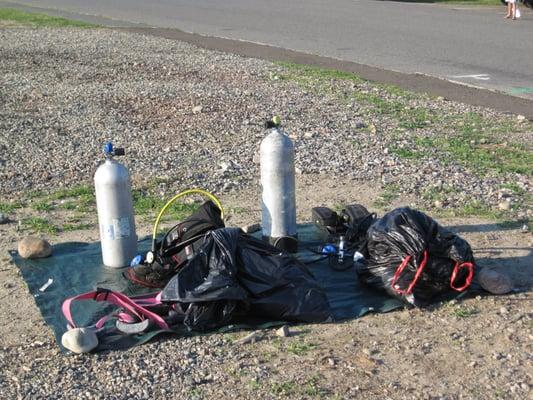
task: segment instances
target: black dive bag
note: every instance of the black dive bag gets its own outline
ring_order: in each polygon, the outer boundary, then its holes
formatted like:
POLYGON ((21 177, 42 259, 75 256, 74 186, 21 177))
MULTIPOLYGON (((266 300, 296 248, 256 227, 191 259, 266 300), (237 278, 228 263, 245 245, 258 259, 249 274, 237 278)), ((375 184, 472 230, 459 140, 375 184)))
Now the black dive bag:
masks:
POLYGON ((199 207, 197 211, 187 218, 170 229, 160 241, 156 241, 153 251, 153 259, 152 261, 130 267, 124 274, 126 278, 135 283, 144 286, 154 288, 162 288, 176 273, 194 254, 203 243, 205 235, 211 231, 225 226, 221 216, 221 210, 211 201, 207 201, 199 207))

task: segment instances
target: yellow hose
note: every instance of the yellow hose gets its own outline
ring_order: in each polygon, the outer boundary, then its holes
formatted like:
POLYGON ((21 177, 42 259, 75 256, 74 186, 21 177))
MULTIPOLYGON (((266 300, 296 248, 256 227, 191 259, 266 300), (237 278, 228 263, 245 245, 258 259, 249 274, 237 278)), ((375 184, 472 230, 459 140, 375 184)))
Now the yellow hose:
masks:
POLYGON ((179 198, 191 194, 200 194, 208 198, 214 202, 221 212, 221 218, 224 219, 224 211, 220 201, 217 197, 210 193, 202 189, 194 188, 192 189, 186 190, 176 195, 169 200, 163 207, 157 216, 153 230, 152 242, 155 243, 157 232, 158 227, 161 218, 164 213, 171 204, 179 198))

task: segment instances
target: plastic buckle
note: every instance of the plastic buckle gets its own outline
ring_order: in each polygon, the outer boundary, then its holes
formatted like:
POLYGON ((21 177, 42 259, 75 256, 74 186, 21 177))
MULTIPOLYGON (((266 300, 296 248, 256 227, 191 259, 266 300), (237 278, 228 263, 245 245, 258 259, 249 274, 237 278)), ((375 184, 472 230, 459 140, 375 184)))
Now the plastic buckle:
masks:
POLYGON ((107 299, 109 295, 112 291, 109 289, 105 288, 101 288, 97 287, 95 290, 94 297, 93 295, 93 300, 96 301, 98 296, 102 293, 105 293, 105 295, 103 299, 103 301, 107 301, 107 299))

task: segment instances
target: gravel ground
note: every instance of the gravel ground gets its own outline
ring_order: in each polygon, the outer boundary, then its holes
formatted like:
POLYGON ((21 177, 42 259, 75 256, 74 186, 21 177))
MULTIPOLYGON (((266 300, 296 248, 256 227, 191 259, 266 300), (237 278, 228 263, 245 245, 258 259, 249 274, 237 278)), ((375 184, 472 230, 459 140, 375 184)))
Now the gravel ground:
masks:
MULTIPOLYGON (((262 126, 265 119, 279 113, 297 148, 298 204, 331 206, 355 200, 367 205, 392 183, 400 187, 394 204, 432 205, 420 197, 426 187, 450 186, 455 188, 444 201, 453 207, 475 198, 494 208, 509 195, 517 206, 512 212, 522 219, 532 211, 524 200, 531 191, 531 177, 526 174, 479 174, 459 162, 450 162, 436 150, 415 161, 400 157, 390 149, 410 147, 418 137, 453 136, 456 128, 452 123, 463 114, 476 113, 486 122, 514 127, 501 135, 509 142, 530 144, 531 125, 517 117, 423 96, 406 96, 362 81, 315 81, 320 93, 294 79, 283 79, 291 73, 283 67, 258 60, 198 49, 187 44, 106 30, 0 29, 0 197, 3 202, 18 199, 35 190, 90 184, 101 155, 101 144, 110 139, 128 149, 127 163, 136 185, 155 185, 161 192, 199 185, 220 194, 225 204, 250 211, 230 216, 234 224, 257 222, 257 150, 265 132, 262 126), (403 128, 397 114, 386 113, 355 99, 339 100, 337 93, 369 93, 389 104, 401 98, 409 111, 422 107, 436 119, 415 129, 403 128), (512 182, 516 190, 502 193, 503 184, 512 182)), ((279 339, 273 330, 261 331, 262 341, 242 346, 235 341, 246 333, 221 334, 157 340, 129 351, 69 357, 60 353, 15 268, 6 257, 1 259, 0 316, 0 398, 49 399, 254 398, 469 399, 530 399, 533 382, 532 360, 531 265, 532 234, 509 227, 505 230, 491 221, 468 218, 449 221, 470 241, 480 264, 514 271, 518 292, 507 296, 469 298, 423 310, 405 310, 337 324, 296 326, 291 337, 279 339)), ((21 237, 16 224, 0 225, 2 255, 21 237)), ((52 241, 97 240, 97 230, 60 233, 52 241)), ((10 217, 21 219, 28 210, 18 210, 10 217)), ((52 216, 65 219, 65 210, 52 216)))
POLYGON ((498 134, 508 142, 530 145, 533 130, 526 120, 517 127, 517 118, 440 99, 405 95, 378 87, 369 83, 340 80, 318 82, 319 93, 299 84, 295 79, 283 79, 288 73, 283 67, 257 60, 198 49, 183 43, 104 30, 29 30, 5 29, 0 32, 1 71, 0 174, 2 181, 0 195, 13 199, 27 189, 44 189, 90 182, 101 157, 102 144, 109 140, 128 149, 127 163, 136 183, 170 182, 179 187, 199 186, 221 193, 257 184, 259 143, 265 134, 262 124, 273 115, 281 115, 285 126, 295 143, 297 172, 301 174, 328 174, 336 179, 347 176, 362 180, 376 180, 383 186, 394 184, 398 192, 416 195, 419 205, 433 206, 432 198, 422 195, 433 188, 446 194, 437 206, 456 208, 474 200, 495 208, 504 196, 511 196, 519 217, 527 217, 528 206, 519 195, 531 194, 532 180, 527 174, 477 174, 476 170, 445 156, 432 147, 414 159, 397 156, 398 151, 413 148, 416 138, 433 139, 439 136, 453 137, 464 122, 461 116, 476 113, 486 126, 506 124, 509 129, 498 134), (378 99, 371 107, 354 97, 340 101, 338 93, 356 94, 378 99), (387 113, 382 111, 387 102, 401 105, 402 109, 387 113), (511 182, 517 193, 502 193, 500 188, 511 182), (406 124, 401 118, 404 111, 416 119, 406 124), (424 114, 414 115, 423 106, 424 114))

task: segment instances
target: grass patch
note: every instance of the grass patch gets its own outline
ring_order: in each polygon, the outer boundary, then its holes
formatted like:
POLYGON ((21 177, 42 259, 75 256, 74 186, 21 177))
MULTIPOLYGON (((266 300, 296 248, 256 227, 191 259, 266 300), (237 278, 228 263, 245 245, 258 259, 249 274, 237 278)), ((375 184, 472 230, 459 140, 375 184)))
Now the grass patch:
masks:
POLYGON ((518 173, 533 176, 533 152, 522 144, 512 144, 501 141, 496 136, 528 128, 527 124, 523 127, 510 123, 504 123, 498 124, 482 118, 478 113, 468 113, 458 118, 447 120, 448 125, 457 126, 457 133, 452 135, 446 135, 417 140, 416 144, 424 149, 422 151, 438 151, 445 153, 444 160, 448 162, 456 161, 470 168, 477 173, 482 175, 490 171, 501 173, 518 173))
POLYGON ((276 63, 286 70, 280 75, 281 79, 294 81, 306 90, 316 93, 331 95, 342 101, 354 100, 361 104, 372 108, 376 114, 393 116, 399 120, 399 127, 412 130, 424 127, 433 121, 435 117, 430 111, 422 108, 408 106, 408 101, 418 97, 414 94, 396 86, 372 83, 373 90, 368 89, 366 81, 353 73, 291 63, 276 63), (357 87, 343 91, 336 90, 330 85, 335 81, 350 82, 357 87), (390 99, 384 99, 383 92, 387 94, 390 99))
POLYGON ((399 186, 395 184, 390 184, 385 186, 383 191, 378 198, 374 202, 373 204, 375 207, 382 208, 388 207, 394 199, 395 200, 399 195, 399 186))
POLYGON ((20 202, 0 202, 0 212, 5 213, 10 213, 14 211, 16 209, 22 208, 23 206, 24 205, 20 202))
POLYGON ((419 159, 423 157, 422 153, 416 150, 411 149, 392 146, 389 149, 390 153, 394 154, 400 158, 411 159, 419 159))
POLYGON ((36 233, 43 233, 56 234, 60 229, 45 218, 37 217, 29 217, 31 218, 26 218, 22 220, 22 224, 28 229, 36 233))
POLYGON ((277 63, 284 69, 280 73, 281 79, 294 81, 306 90, 322 95, 329 95, 343 102, 349 102, 354 100, 367 109, 369 113, 380 117, 387 116, 396 121, 398 131, 417 131, 438 122, 451 129, 446 132, 436 132, 435 136, 415 138, 413 146, 408 148, 391 147, 391 152, 401 158, 412 159, 421 158, 429 152, 440 159, 443 164, 456 163, 464 165, 479 175, 483 175, 490 171, 498 173, 516 173, 533 176, 533 153, 529 147, 521 143, 507 143, 500 139, 508 137, 508 133, 527 132, 533 129, 533 124, 510 119, 496 122, 473 112, 460 114, 446 115, 436 110, 413 106, 412 100, 424 99, 426 96, 415 94, 391 85, 369 84, 355 74, 316 67, 289 63, 277 63), (352 87, 348 86, 343 89, 333 85, 336 81, 352 82, 352 87))
MULTIPOLYGON (((142 215, 155 214, 160 212, 170 198, 162 198, 149 193, 145 190, 133 190, 133 202, 135 213, 142 215)), ((164 215, 166 219, 183 220, 195 211, 199 206, 197 202, 190 204, 188 203, 174 202, 166 211, 164 215)))
POLYGON ((363 82, 362 79, 353 73, 307 65, 284 62, 277 62, 276 64, 285 68, 286 72, 279 77, 282 79, 289 80, 293 80, 303 84, 313 83, 317 81, 347 80, 359 83, 363 82))
POLYGON ((257 391, 255 390, 260 390, 262 386, 256 379, 251 379, 249 383, 248 384, 248 388, 249 386, 250 390, 257 391))
POLYGON ((502 212, 493 210, 488 206, 480 201, 474 200, 475 201, 468 202, 461 207, 453 211, 454 215, 458 217, 467 216, 476 216, 483 217, 494 220, 503 217, 502 212))
POLYGON ((426 126, 430 124, 434 121, 434 116, 426 110, 422 108, 408 108, 405 109, 397 115, 399 118, 399 127, 405 129, 411 130, 415 130, 426 126))
POLYGON ((322 398, 329 395, 331 393, 325 388, 320 386, 321 377, 317 375, 313 376, 306 380, 303 386, 303 393, 308 396, 322 398))
POLYGON ((60 17, 49 16, 49 15, 38 13, 31 13, 14 9, 6 8, 0 8, 0 20, 12 21, 21 24, 37 27, 78 27, 89 28, 98 27, 98 25, 93 24, 81 21, 73 20, 60 17))
POLYGON ((94 224, 88 223, 64 223, 62 227, 62 231, 67 232, 90 229, 94 227, 94 224))
POLYGON ((297 387, 298 387, 296 383, 292 381, 288 381, 281 383, 277 382, 273 382, 270 386, 271 392, 277 396, 289 396, 293 395, 297 393, 297 387))
POLYGON ((41 211, 45 212, 57 208, 65 210, 77 210, 81 212, 90 212, 94 211, 95 205, 95 196, 93 187, 88 185, 79 185, 69 188, 64 188, 48 193, 41 191, 30 192, 29 194, 25 196, 26 200, 35 201, 31 208, 37 211, 41 211), (54 202, 59 202, 55 206, 54 202))
POLYGON ((40 201, 42 202, 38 202, 32 205, 32 208, 37 211, 45 211, 43 212, 49 211, 53 209, 53 205, 50 203, 46 201, 40 201))
POLYGON ((501 189, 507 189, 511 191, 516 195, 521 196, 525 194, 525 190, 515 182, 507 182, 509 183, 505 183, 500 186, 501 189))
POLYGON ((78 207, 77 206, 76 202, 72 201, 65 201, 67 202, 60 203, 57 207, 64 210, 74 210, 78 207))
POLYGON ((205 397, 205 393, 203 389, 198 387, 193 387, 188 390, 188 398, 192 400, 197 400, 202 399, 205 397))
POLYGON ((468 308, 458 307, 453 310, 451 314, 456 317, 461 318, 466 318, 470 317, 479 313, 480 312, 476 309, 472 308, 468 308))
POLYGON ((94 198, 94 190, 92 186, 86 185, 80 185, 70 188, 60 189, 52 193, 48 197, 52 200, 60 200, 70 198, 89 197, 94 198))
POLYGON ((441 188, 435 187, 436 186, 425 188, 421 195, 422 199, 429 201, 434 201, 441 200, 441 201, 445 199, 447 195, 457 192, 455 188, 444 184, 441 188))
POLYGON ((300 356, 316 348, 316 345, 312 343, 302 342, 292 342, 294 343, 290 343, 287 347, 287 352, 288 352, 295 355, 300 356))

